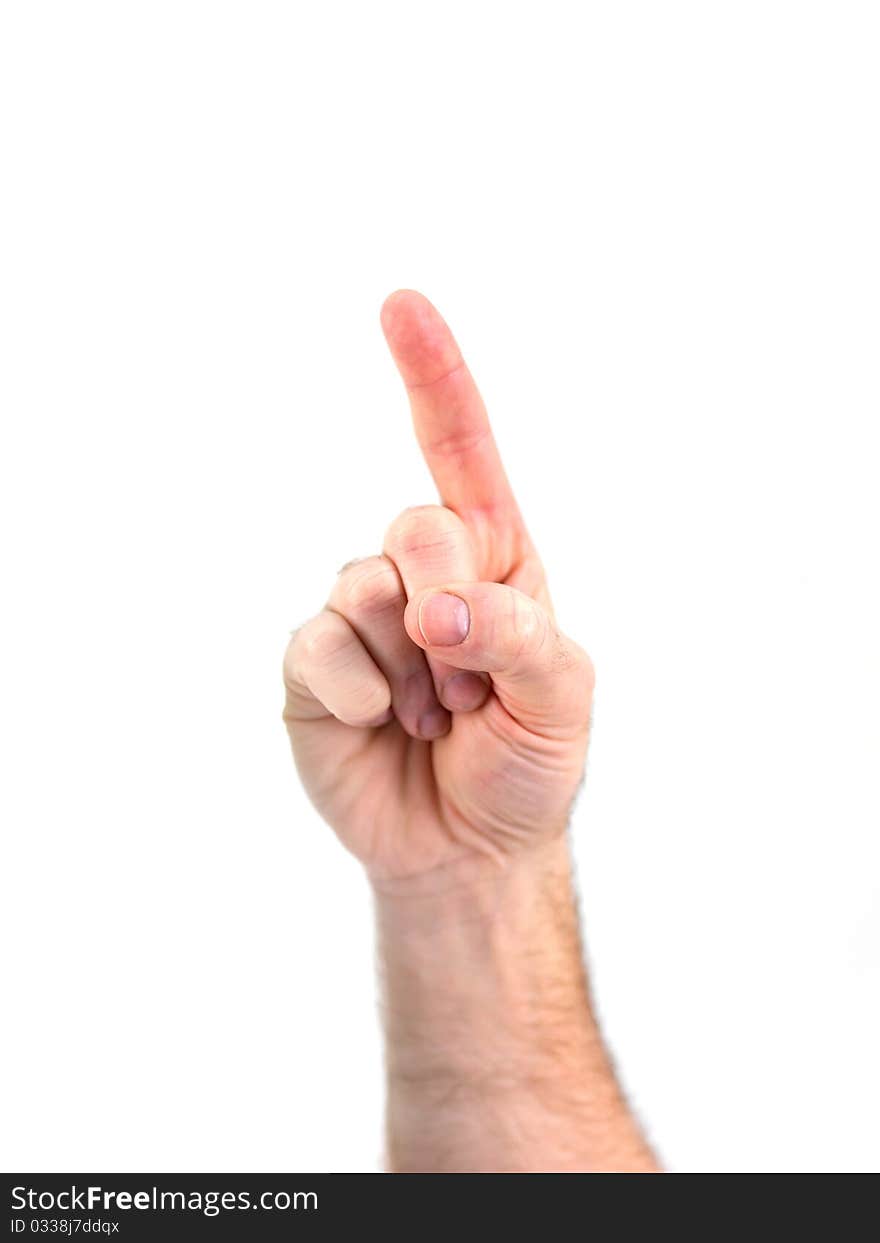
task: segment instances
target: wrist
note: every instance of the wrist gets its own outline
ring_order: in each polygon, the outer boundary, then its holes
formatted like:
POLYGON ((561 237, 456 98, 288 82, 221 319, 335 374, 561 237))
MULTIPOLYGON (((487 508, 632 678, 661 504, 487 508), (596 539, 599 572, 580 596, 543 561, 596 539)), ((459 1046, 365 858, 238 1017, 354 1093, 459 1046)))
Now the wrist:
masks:
POLYGON ((593 1015, 583 966, 568 844, 564 835, 502 862, 473 860, 407 883, 374 883, 383 987, 388 1086, 389 1160, 393 1169, 523 1170, 606 1169, 652 1170, 657 1166, 621 1093, 593 1015))
POLYGON ((396 920, 407 921, 418 927, 426 918, 454 921, 463 909, 491 917, 503 906, 518 903, 537 887, 543 888, 548 881, 571 887, 572 868, 567 833, 562 830, 507 855, 470 850, 451 861, 408 876, 390 876, 367 871, 377 910, 387 912, 396 920))
POLYGON ((411 1085, 456 1079, 483 1086, 521 1080, 560 1081, 581 1073, 587 1061, 594 1067, 604 1060, 591 1008, 582 960, 570 856, 566 836, 561 835, 508 858, 473 857, 403 882, 373 881, 384 991, 389 1077, 411 1085))

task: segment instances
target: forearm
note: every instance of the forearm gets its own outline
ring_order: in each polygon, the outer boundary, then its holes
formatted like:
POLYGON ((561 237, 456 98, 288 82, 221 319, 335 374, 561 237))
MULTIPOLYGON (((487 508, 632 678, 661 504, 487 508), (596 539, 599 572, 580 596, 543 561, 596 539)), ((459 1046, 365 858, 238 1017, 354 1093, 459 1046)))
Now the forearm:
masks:
POLYGON ((402 1171, 654 1170, 658 1167, 618 1087, 591 1009, 584 973, 567 844, 562 838, 503 864, 461 865, 414 887, 409 883, 375 886, 383 982, 388 1086, 388 1158, 391 1169, 402 1171))

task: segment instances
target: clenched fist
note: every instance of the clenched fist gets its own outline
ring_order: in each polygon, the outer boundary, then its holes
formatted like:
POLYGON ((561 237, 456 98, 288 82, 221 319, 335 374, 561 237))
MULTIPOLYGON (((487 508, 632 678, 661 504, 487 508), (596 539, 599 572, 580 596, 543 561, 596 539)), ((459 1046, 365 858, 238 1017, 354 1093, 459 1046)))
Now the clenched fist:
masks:
POLYGON ((381 554, 348 564, 339 574, 324 608, 294 635, 285 658, 286 720, 299 773, 316 807, 377 882, 400 882, 452 863, 498 861, 563 833, 584 766, 593 678, 589 657, 557 629, 541 564, 508 483, 478 389, 443 318, 422 295, 401 290, 387 298, 381 317, 385 336, 408 392, 416 435, 439 492, 441 504, 408 509, 389 526, 381 554))

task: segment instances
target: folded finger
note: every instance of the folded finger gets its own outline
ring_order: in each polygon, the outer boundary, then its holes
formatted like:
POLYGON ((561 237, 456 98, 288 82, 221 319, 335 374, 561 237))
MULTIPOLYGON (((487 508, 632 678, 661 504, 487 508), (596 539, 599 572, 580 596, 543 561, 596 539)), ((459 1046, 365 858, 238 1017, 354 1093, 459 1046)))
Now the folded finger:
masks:
POLYGON ((413 737, 428 740, 441 736, 449 730, 449 714, 438 701, 431 672, 424 654, 407 635, 403 622, 407 597, 399 574, 393 562, 386 556, 375 556, 348 564, 339 575, 329 597, 328 607, 344 617, 358 636, 389 684, 393 712, 406 732, 413 737))
POLYGON ((331 714, 344 724, 360 727, 377 727, 391 719, 391 694, 388 682, 349 623, 337 613, 324 611, 303 626, 292 639, 285 657, 284 670, 288 704, 285 715, 292 722, 314 720, 331 714))

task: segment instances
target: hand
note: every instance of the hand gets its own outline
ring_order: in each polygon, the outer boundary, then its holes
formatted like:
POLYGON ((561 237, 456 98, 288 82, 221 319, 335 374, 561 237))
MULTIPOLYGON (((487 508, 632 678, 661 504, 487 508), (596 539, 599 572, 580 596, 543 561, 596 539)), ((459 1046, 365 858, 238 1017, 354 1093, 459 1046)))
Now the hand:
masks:
POLYGON ((285 659, 286 718, 297 766, 318 809, 367 868, 373 883, 384 1003, 388 1162, 390 1169, 411 1171, 654 1170, 658 1166, 622 1094, 592 1013, 582 959, 565 830, 587 747, 593 676, 588 656, 557 631, 541 566, 505 477, 481 398, 444 321, 422 295, 403 290, 388 298, 381 313, 385 335, 409 393, 415 432, 444 503, 405 511, 388 529, 382 555, 351 563, 341 571, 325 608, 294 635, 285 659))
POLYGON ((433 306, 415 291, 400 291, 388 297, 381 314, 385 336, 409 394, 416 435, 443 503, 407 510, 390 525, 381 555, 350 563, 341 572, 322 611, 295 634, 285 657, 286 720, 298 769, 315 806, 378 883, 422 877, 439 868, 506 856, 563 834, 582 773, 588 737, 593 675, 587 654, 557 630, 542 569, 504 472, 482 400, 449 329, 433 306))

